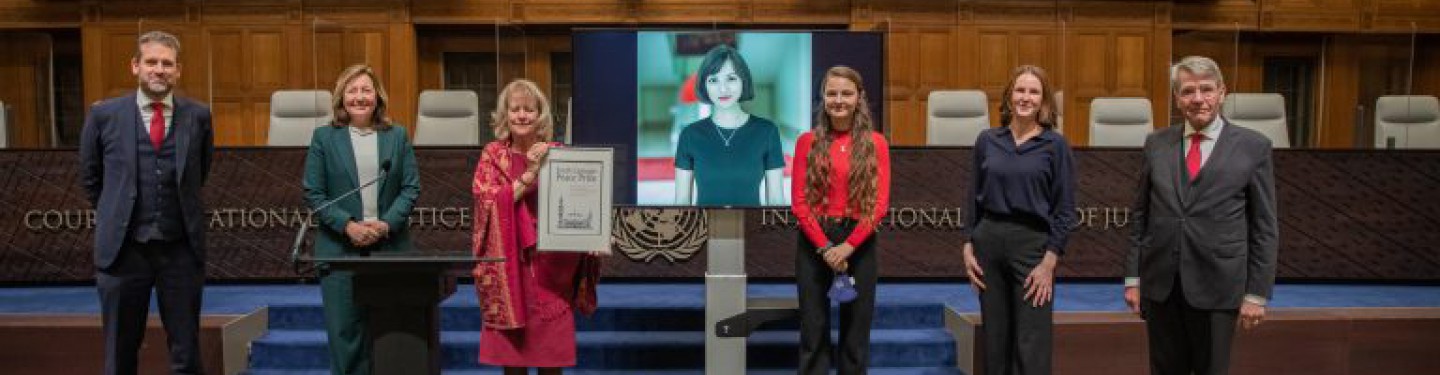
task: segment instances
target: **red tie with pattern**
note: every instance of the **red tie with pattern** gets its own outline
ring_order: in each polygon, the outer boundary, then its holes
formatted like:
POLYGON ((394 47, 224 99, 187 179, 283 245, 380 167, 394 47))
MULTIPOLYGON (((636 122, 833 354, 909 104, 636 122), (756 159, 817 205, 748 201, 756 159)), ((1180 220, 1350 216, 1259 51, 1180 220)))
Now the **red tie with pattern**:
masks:
POLYGON ((1201 168, 1202 160, 1201 144, 1205 139, 1205 134, 1197 132, 1191 135, 1191 142, 1186 157, 1186 164, 1189 176, 1191 181, 1195 180, 1201 168))
POLYGON ((153 115, 150 124, 150 139, 155 149, 159 150, 163 142, 165 135, 165 120, 163 112, 164 106, 164 102, 152 102, 151 106, 153 110, 153 115))

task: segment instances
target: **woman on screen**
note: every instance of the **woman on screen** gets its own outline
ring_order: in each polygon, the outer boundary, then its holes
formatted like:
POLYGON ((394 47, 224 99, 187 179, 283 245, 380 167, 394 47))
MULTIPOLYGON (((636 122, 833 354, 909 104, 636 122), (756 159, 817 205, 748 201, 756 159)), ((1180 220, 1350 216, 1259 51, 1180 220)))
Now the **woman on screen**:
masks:
POLYGON ((479 356, 479 363, 504 367, 504 374, 526 374, 529 367, 537 367, 540 374, 560 374, 563 367, 572 367, 577 362, 573 311, 577 309, 586 314, 592 313, 596 306, 595 288, 599 273, 597 254, 537 252, 538 172, 550 148, 558 145, 550 142, 553 126, 551 108, 545 96, 533 82, 521 79, 509 83, 499 95, 497 109, 492 116, 492 129, 496 139, 484 147, 474 175, 472 188, 474 199, 473 252, 477 257, 504 258, 502 262, 480 262, 473 270, 483 320, 479 356))
POLYGON ((1054 270, 1075 222, 1074 192, 1076 188, 1073 154, 1065 138, 1053 130, 1055 122, 1055 98, 1042 68, 1026 65, 1016 68, 1001 98, 1001 127, 982 131, 974 143, 971 186, 967 207, 969 238, 963 245, 963 260, 967 277, 979 294, 986 345, 984 356, 988 374, 1051 374, 1052 306, 1054 270))
POLYGON ((698 99, 714 108, 710 116, 687 125, 680 134, 675 157, 675 204, 757 206, 762 204, 759 188, 763 179, 765 203, 772 205, 783 204, 783 176, 784 158, 777 126, 769 120, 747 113, 740 103, 754 98, 754 90, 750 70, 736 49, 722 44, 711 49, 702 60, 697 75, 703 81, 695 86, 698 99))
POLYGON ((836 66, 827 70, 822 82, 823 105, 812 129, 798 139, 795 152, 791 208, 801 225, 795 264, 801 321, 799 374, 826 374, 833 361, 839 374, 864 374, 868 365, 868 350, 878 270, 878 255, 875 248, 874 227, 888 211, 890 173, 888 143, 876 130, 859 73, 850 67, 836 66), (833 352, 840 358, 831 359, 829 314, 830 300, 826 290, 836 281, 853 285, 853 301, 840 301, 839 350, 833 352))
MULTIPOLYGON (((387 115, 388 95, 370 67, 354 64, 343 71, 337 81, 333 96, 332 108, 336 116, 332 124, 314 129, 305 163, 303 183, 306 202, 313 210, 335 200, 340 200, 314 213, 320 224, 314 245, 315 256, 361 255, 375 252, 411 250, 408 220, 420 190, 415 154, 403 128, 393 123, 387 115), (383 176, 382 181, 362 188, 363 184, 383 176), (358 188, 360 192, 344 198, 340 196, 358 188)), ((366 314, 355 302, 355 296, 366 292, 356 288, 353 271, 334 269, 322 264, 319 272, 322 290, 322 300, 332 374, 370 374, 372 357, 366 342, 366 314)))

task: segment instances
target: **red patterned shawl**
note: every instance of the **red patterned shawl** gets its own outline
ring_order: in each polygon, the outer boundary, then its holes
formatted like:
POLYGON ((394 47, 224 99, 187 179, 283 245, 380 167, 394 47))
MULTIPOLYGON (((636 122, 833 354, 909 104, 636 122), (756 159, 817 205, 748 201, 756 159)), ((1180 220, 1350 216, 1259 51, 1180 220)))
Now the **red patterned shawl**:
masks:
MULTIPOLYGON (((474 197, 472 252, 478 257, 493 257, 507 259, 501 262, 477 263, 473 271, 484 326, 494 329, 513 329, 523 327, 527 319, 524 285, 520 279, 523 257, 531 256, 535 243, 522 243, 517 233, 520 225, 537 226, 535 220, 521 220, 516 213, 518 209, 525 209, 514 200, 512 184, 520 175, 514 169, 508 141, 489 142, 483 150, 472 183, 472 193, 474 197)), ((587 315, 592 314, 597 306, 596 287, 599 277, 599 260, 586 256, 579 266, 573 304, 581 312, 587 315)))

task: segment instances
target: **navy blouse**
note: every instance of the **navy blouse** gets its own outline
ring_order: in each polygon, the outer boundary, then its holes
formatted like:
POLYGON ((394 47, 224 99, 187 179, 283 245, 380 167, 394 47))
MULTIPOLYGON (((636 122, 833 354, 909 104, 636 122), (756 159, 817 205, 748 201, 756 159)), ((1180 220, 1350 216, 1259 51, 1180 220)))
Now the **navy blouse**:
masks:
POLYGON ((975 227, 985 213, 1012 216, 1032 216, 1048 224, 1048 239, 1044 248, 1062 256, 1070 232, 1077 220, 1075 206, 1076 175, 1072 150, 1064 138, 1050 129, 1043 129, 1040 134, 1017 146, 1009 127, 987 129, 977 137, 973 151, 973 172, 967 216, 967 231, 975 227))

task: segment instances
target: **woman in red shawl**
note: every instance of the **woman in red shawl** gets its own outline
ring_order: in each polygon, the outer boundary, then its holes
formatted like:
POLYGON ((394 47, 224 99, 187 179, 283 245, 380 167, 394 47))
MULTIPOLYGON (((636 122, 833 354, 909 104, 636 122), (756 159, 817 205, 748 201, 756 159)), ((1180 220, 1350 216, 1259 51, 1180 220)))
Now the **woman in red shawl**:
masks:
POLYGON ((504 367, 505 374, 526 374, 529 367, 537 367, 540 374, 561 374, 561 368, 574 366, 576 362, 574 312, 576 308, 587 315, 595 309, 595 284, 598 278, 598 260, 592 255, 573 253, 537 252, 537 175, 548 151, 553 128, 550 106, 545 96, 533 82, 521 79, 509 83, 499 95, 497 109, 492 116, 492 128, 497 139, 484 147, 472 184, 475 217, 472 252, 479 257, 503 257, 506 261, 478 264, 473 271, 483 319, 479 356, 479 363, 504 367))

